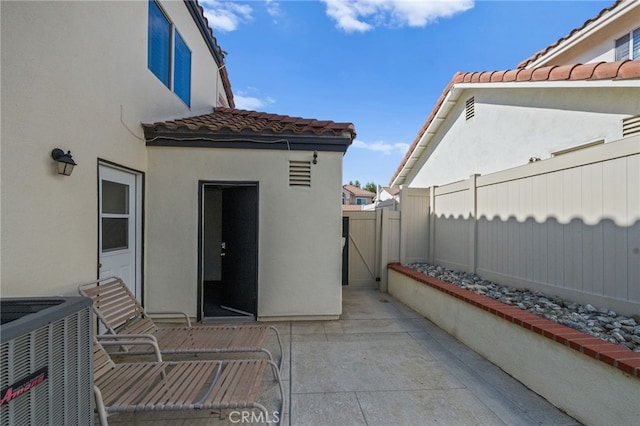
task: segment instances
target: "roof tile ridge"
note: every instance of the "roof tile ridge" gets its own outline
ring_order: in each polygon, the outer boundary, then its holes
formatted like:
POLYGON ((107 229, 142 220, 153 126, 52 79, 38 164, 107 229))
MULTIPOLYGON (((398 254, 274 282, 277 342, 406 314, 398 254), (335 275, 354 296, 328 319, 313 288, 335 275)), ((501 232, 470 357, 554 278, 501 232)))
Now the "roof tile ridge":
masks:
POLYGON ((547 66, 536 68, 532 70, 531 81, 546 81, 550 80, 550 75, 552 71, 556 68, 557 68, 557 65, 549 65, 551 66, 547 66))
POLYGON ((528 81, 532 81, 532 77, 533 75, 534 69, 518 69, 516 72, 516 81, 519 82, 528 81))
POLYGON ((498 70, 500 71, 496 71, 492 72, 490 82, 503 82, 504 78, 506 74, 509 70, 498 70))
POLYGON ((619 69, 618 68, 618 73, 615 79, 617 80, 622 79, 640 79, 640 60, 627 60, 623 61, 619 69))
POLYGON ((504 82, 510 82, 517 81, 517 76, 520 70, 521 69, 513 69, 511 70, 506 70, 501 81, 504 82))
POLYGON ((464 81, 464 78, 467 73, 461 72, 459 71, 455 73, 450 82, 450 84, 454 84, 461 83, 464 81))
POLYGON ((493 74, 497 73, 499 71, 494 71, 487 71, 480 73, 479 78, 479 82, 482 83, 486 83, 491 82, 493 74))
POLYGON ((554 81, 569 80, 572 72, 575 68, 582 64, 578 63, 577 64, 561 65, 553 68, 549 74, 549 80, 554 81))
POLYGON ((619 70, 626 61, 616 61, 614 62, 602 62, 597 65, 594 69, 593 76, 589 79, 595 80, 610 79, 617 78, 619 70))
POLYGON ((573 68, 569 77, 569 80, 589 80, 593 75, 595 68, 600 65, 603 61, 597 62, 592 63, 582 64, 573 68))

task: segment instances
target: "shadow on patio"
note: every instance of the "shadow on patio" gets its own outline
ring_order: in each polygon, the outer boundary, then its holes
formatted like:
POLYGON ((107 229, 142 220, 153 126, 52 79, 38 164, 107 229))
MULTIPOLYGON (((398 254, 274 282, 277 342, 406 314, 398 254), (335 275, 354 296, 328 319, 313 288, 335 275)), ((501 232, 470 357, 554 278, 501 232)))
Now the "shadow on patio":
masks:
MULTIPOLYGON (((282 425, 501 425, 578 425, 577 421, 563 413, 539 396, 426 319, 388 295, 375 290, 345 287, 343 293, 343 316, 337 321, 291 322, 277 323, 285 344, 285 360, 282 373, 288 396, 286 413, 268 420, 282 417, 282 425)), ((243 418, 241 412, 225 411, 221 415, 205 410, 170 413, 166 412, 114 415, 109 418, 110 424, 119 425, 125 424, 218 425, 249 424, 251 416, 243 418)), ((278 409, 275 381, 267 380, 262 392, 268 409, 278 409)), ((269 344, 277 354, 275 338, 269 344)))

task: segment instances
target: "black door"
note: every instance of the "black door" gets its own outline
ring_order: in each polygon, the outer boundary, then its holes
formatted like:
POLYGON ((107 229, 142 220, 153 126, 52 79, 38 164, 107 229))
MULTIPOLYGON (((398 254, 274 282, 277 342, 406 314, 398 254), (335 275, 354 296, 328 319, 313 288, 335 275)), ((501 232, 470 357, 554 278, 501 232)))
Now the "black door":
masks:
POLYGON ((229 310, 256 316, 257 308, 257 195, 257 186, 252 186, 223 187, 222 202, 222 286, 224 290, 221 302, 222 307, 229 310))
POLYGON ((200 236, 199 281, 201 285, 199 290, 199 305, 201 309, 199 318, 257 316, 258 214, 258 188, 256 183, 243 184, 202 182, 200 189, 201 198, 200 221, 201 231, 200 236))

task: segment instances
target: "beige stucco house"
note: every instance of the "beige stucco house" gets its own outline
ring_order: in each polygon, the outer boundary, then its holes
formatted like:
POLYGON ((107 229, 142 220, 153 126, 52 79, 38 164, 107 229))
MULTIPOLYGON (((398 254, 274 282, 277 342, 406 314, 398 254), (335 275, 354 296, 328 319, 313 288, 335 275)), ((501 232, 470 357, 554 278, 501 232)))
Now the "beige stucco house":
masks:
POLYGON ((486 174, 518 166, 580 148, 617 140, 635 133, 632 117, 640 114, 640 0, 618 1, 561 39, 520 63, 514 70, 456 73, 445 88, 390 182, 392 186, 426 187, 459 181, 473 174, 486 174))
POLYGON ((350 184, 346 184, 342 186, 342 199, 343 211, 345 208, 345 206, 359 206, 358 210, 365 206, 371 204, 376 195, 376 194, 365 189, 350 184))
POLYGON ((353 125, 234 109, 234 100, 222 52, 197 1, 154 0, 133 2, 0 2, 2 59, 1 232, 0 290, 3 297, 39 296, 76 294, 76 285, 105 276, 120 275, 149 310, 181 310, 198 319, 225 316, 248 316, 262 320, 285 318, 335 318, 341 313, 341 226, 340 195, 343 155, 355 136, 353 125), (58 174, 51 153, 56 148, 69 151, 76 166, 70 176, 58 174))

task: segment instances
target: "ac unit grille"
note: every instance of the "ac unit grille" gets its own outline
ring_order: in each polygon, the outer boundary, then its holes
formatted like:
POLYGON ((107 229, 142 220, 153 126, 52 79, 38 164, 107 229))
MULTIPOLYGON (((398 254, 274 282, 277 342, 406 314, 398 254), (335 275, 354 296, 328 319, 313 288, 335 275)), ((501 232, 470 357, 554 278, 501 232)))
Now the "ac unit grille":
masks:
POLYGON ((30 388, 2 405, 0 416, 0 426, 14 425, 65 424, 92 425, 94 421, 92 385, 92 366, 91 321, 90 300, 83 298, 67 298, 73 302, 63 304, 57 313, 53 307, 34 314, 29 314, 17 320, 2 325, 2 333, 0 379, 0 387, 3 391, 13 386, 18 390, 18 383, 42 370, 46 370, 46 379, 30 388), (31 315, 36 318, 35 325, 31 328, 28 320, 31 315))
POLYGON ((289 186, 300 187, 311 187, 311 162, 307 161, 295 161, 291 160, 289 163, 289 186))
POLYGON ((622 120, 622 129, 623 137, 631 136, 633 135, 640 134, 640 115, 636 115, 622 120))

